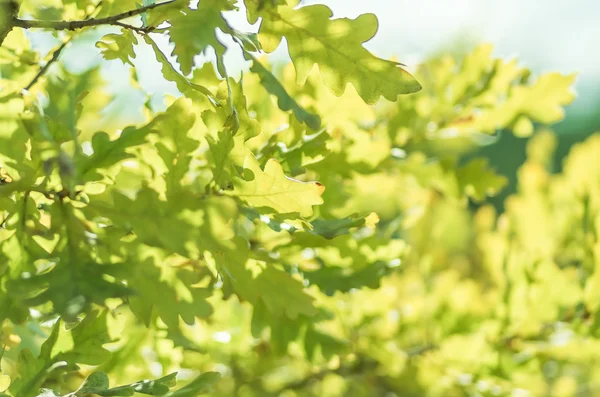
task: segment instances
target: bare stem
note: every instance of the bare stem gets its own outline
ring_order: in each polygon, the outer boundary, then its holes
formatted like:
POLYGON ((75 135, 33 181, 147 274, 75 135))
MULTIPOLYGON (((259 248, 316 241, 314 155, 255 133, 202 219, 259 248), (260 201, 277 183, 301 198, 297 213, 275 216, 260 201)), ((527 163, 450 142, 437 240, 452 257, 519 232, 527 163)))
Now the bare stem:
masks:
POLYGON ((170 0, 165 2, 150 5, 146 6, 119 14, 103 18, 71 21, 55 21, 33 20, 25 20, 14 17, 12 25, 14 26, 26 29, 35 28, 41 28, 57 30, 75 30, 87 27, 91 27, 103 25, 119 25, 117 22, 124 19, 141 14, 152 9, 173 3, 178 0, 170 0))

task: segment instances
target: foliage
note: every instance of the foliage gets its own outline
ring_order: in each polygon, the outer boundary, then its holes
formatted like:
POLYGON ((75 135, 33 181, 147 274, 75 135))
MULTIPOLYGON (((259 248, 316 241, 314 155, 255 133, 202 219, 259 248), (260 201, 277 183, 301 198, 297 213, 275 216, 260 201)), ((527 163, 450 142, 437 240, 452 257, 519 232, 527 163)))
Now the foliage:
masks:
POLYGON ((598 233, 600 140, 595 136, 574 149, 560 175, 548 171, 555 140, 545 126, 561 119, 574 77, 550 73, 535 79, 516 62, 493 58, 485 44, 463 57, 439 56, 426 61, 411 75, 397 63, 375 57, 361 45, 377 31, 376 17, 369 14, 353 19, 334 19, 325 5, 298 6, 294 1, 245 0, 248 22, 261 21, 258 35, 235 30, 224 15, 243 6, 232 0, 201 0, 196 9, 185 2, 61 0, 26 0, 0 3, 12 15, 0 20, 0 67, 0 339, 2 350, 0 396, 18 397, 155 395, 177 397, 204 395, 284 396, 593 396, 598 371, 598 233), (139 120, 108 120, 100 114, 112 100, 97 66, 76 74, 59 61, 67 42, 88 44, 83 32, 105 25, 118 25, 93 44, 104 59, 132 69, 131 89, 148 97, 139 120), (470 151, 501 133, 531 136, 528 159, 519 172, 520 187, 501 215, 483 202, 507 183, 484 159, 469 159, 470 151), (140 50, 152 51, 164 78, 176 86, 180 94, 157 107, 136 80, 143 65, 135 58, 140 50), (45 56, 33 48, 23 28, 42 28, 60 38, 55 50, 45 56), (229 46, 238 46, 251 65, 239 80, 228 75, 224 54, 229 46), (275 73, 263 55, 273 51, 285 37, 293 64, 275 73), (199 54, 214 54, 216 67, 201 63, 199 54), (171 49, 160 47, 167 34, 171 49))

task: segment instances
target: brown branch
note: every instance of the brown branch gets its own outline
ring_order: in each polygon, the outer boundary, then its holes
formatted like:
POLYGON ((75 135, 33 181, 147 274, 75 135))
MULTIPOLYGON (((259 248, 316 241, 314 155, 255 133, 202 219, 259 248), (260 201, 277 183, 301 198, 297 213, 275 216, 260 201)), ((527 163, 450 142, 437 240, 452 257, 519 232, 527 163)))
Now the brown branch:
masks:
POLYGON ((12 25, 18 27, 26 29, 35 28, 41 28, 57 30, 75 30, 87 27, 93 27, 103 25, 118 25, 117 22, 124 19, 141 14, 152 9, 173 3, 178 0, 170 0, 165 2, 150 5, 119 14, 103 18, 94 19, 94 18, 82 20, 70 21, 54 21, 32 20, 25 20, 14 17, 12 25))

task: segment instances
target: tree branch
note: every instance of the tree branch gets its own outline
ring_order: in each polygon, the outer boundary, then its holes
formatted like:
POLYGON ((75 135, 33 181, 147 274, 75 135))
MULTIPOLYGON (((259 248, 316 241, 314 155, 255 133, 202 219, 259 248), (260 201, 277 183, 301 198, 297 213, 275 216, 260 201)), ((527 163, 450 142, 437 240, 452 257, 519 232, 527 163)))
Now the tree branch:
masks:
POLYGON ((117 21, 113 23, 112 24, 112 25, 119 26, 123 28, 129 29, 141 34, 146 34, 151 32, 154 31, 155 27, 151 26, 147 27, 138 27, 128 24, 117 21))
POLYGON ((42 67, 41 67, 39 71, 36 75, 31 81, 24 89, 24 91, 28 91, 36 84, 40 77, 42 77, 53 63, 58 60, 61 53, 66 47, 71 40, 67 40, 56 49, 52 55, 51 59, 42 67))
POLYGON ((103 18, 72 21, 54 21, 32 20, 25 20, 14 17, 12 25, 18 27, 26 29, 35 28, 41 28, 57 30, 75 30, 87 27, 91 27, 103 25, 117 25, 122 26, 122 24, 118 23, 120 20, 141 14, 152 9, 173 3, 178 0, 171 0, 164 2, 150 5, 119 14, 103 18))
MULTIPOLYGON (((36 75, 31 81, 21 92, 22 95, 25 92, 30 90, 37 82, 48 70, 53 63, 57 61, 62 52, 67 46, 74 38, 74 36, 71 36, 65 41, 56 49, 47 63, 41 67, 39 71, 36 75)), ((103 0, 100 0, 96 5, 92 11, 85 16, 86 20, 90 15, 93 15, 103 3, 103 0)))

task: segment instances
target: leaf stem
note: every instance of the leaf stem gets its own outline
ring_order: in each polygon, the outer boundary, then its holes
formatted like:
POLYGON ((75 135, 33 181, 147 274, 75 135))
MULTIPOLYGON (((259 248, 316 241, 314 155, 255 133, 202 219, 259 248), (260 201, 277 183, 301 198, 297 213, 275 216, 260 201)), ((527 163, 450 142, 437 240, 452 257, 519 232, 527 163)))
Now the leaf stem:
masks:
POLYGON ((158 7, 173 3, 178 0, 170 0, 162 3, 153 4, 119 14, 102 18, 94 19, 94 18, 82 20, 68 21, 55 21, 33 20, 26 20, 15 17, 14 16, 12 26, 28 29, 33 28, 40 28, 58 30, 74 30, 103 25, 117 25, 122 26, 118 22, 123 19, 142 14, 145 12, 158 7))

